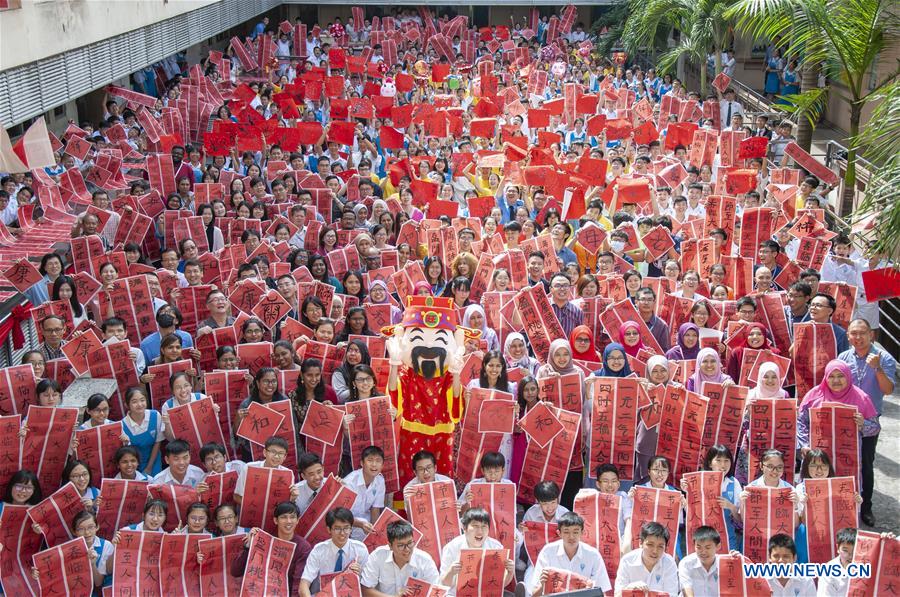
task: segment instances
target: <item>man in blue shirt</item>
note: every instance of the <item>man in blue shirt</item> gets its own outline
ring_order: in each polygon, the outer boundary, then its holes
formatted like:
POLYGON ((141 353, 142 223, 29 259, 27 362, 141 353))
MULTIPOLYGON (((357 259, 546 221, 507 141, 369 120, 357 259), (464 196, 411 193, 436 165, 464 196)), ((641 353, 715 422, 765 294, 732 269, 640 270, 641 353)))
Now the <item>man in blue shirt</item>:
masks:
POLYGON ((269 24, 269 19, 266 15, 261 22, 257 23, 251 36, 251 39, 255 39, 260 36, 264 34, 266 26, 269 24))
POLYGON ((149 335, 141 341, 140 348, 148 365, 153 363, 154 359, 159 357, 162 338, 173 333, 177 335, 182 341, 182 348, 193 348, 193 340, 190 334, 177 328, 182 324, 182 317, 178 309, 170 305, 166 305, 159 309, 156 315, 156 321, 159 331, 149 335))
MULTIPOLYGON (((885 351, 873 344, 874 333, 866 319, 855 319, 848 325, 848 337, 851 348, 840 353, 838 359, 848 363, 853 374, 853 383, 865 392, 870 398, 879 416, 882 414, 883 396, 893 392, 897 364, 895 358, 885 351)), ((872 510, 872 497, 874 485, 874 475, 873 468, 878 436, 863 437, 861 449, 862 497, 861 518, 865 524, 871 527, 875 525, 875 519, 872 510)))
POLYGON ((502 194, 496 198, 497 204, 501 211, 501 224, 505 225, 511 221, 515 220, 516 212, 517 208, 525 206, 524 202, 520 197, 520 190, 517 186, 506 184, 502 194))

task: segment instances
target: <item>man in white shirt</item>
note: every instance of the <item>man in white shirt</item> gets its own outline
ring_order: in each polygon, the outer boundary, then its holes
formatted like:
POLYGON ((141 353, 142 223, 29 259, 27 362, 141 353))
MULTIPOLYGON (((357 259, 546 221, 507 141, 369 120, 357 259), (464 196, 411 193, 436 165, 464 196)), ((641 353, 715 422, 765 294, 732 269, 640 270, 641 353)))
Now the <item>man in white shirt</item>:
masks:
MULTIPOLYGON (((773 597, 791 597, 815 595, 817 590, 812 579, 806 578, 789 577, 789 578, 767 578, 773 597)), ((776 534, 769 539, 768 546, 768 562, 775 564, 792 564, 796 562, 797 556, 795 541, 787 534, 776 534)))
POLYGON ((700 526, 692 533, 694 552, 682 559, 678 566, 679 579, 683 597, 715 597, 719 595, 718 585, 719 579, 717 549, 722 540, 717 530, 709 526, 700 526))
MULTIPOLYGON (((487 511, 481 508, 471 508, 462 517, 461 522, 464 534, 452 540, 443 547, 441 554, 440 584, 449 587, 448 596, 456 596, 456 581, 461 568, 460 554, 462 549, 503 549, 502 545, 498 540, 488 536, 490 525, 490 516, 487 511)), ((506 572, 502 586, 506 586, 515 574, 515 565, 513 560, 507 556, 506 565, 506 572)))
POLYGON ((205 474, 200 468, 190 464, 191 457, 189 444, 183 440, 177 439, 168 443, 165 449, 164 460, 168 466, 154 477, 151 481, 152 484, 182 485, 194 488, 205 478, 205 474))
POLYGON ((735 98, 735 92, 733 88, 728 88, 723 95, 725 96, 720 101, 720 111, 721 123, 727 125, 731 123, 732 116, 736 114, 744 115, 743 107, 735 98))
MULTIPOLYGON (((247 465, 244 461, 238 460, 228 461, 225 446, 214 442, 208 442, 201 447, 199 454, 200 459, 206 471, 206 478, 211 474, 221 474, 229 472, 236 472, 239 478, 241 473, 247 465)), ((209 490, 205 480, 197 485, 198 493, 209 490)))
POLYGON ((557 523, 559 518, 570 510, 559 504, 560 487, 553 481, 543 481, 534 486, 533 493, 537 503, 531 506, 524 514, 523 521, 550 523, 557 523))
POLYGON ((298 468, 302 480, 297 486, 297 495, 293 498, 300 511, 301 516, 308 508, 317 495, 323 484, 325 477, 324 472, 324 468, 318 455, 307 451, 300 456, 298 468))
POLYGON ((361 584, 364 597, 391 597, 402 594, 410 577, 436 585, 440 576, 432 557, 426 552, 415 547, 412 525, 406 521, 397 520, 388 524, 386 530, 388 545, 378 547, 370 554, 361 574, 361 584))
POLYGON ((647 521, 642 525, 640 535, 640 548, 625 554, 620 560, 615 583, 615 596, 620 597, 624 589, 651 590, 663 592, 675 597, 679 594, 678 568, 674 558, 666 552, 666 547, 670 539, 668 530, 662 524, 647 521))
POLYGON ((531 589, 533 597, 541 597, 547 577, 548 567, 568 571, 593 580, 593 587, 601 589, 605 593, 612 588, 602 556, 597 549, 581 541, 584 529, 584 520, 575 512, 569 512, 560 517, 557 531, 561 539, 550 543, 542 548, 538 556, 533 575, 531 589))
POLYGON ((471 490, 472 484, 497 483, 502 483, 514 485, 512 481, 504 478, 505 470, 505 458, 500 452, 488 452, 481 457, 480 466, 484 477, 476 478, 467 483, 458 498, 457 504, 463 514, 469 507, 469 503, 473 496, 471 490))
POLYGON ((433 453, 423 450, 416 453, 412 459, 412 466, 415 477, 408 482, 404 488, 403 493, 405 499, 412 491, 415 486, 428 483, 435 481, 452 481, 451 478, 436 472, 436 459, 433 453))
POLYGON ((369 554, 365 544, 350 538, 354 518, 352 512, 345 508, 340 507, 328 512, 325 519, 331 538, 315 545, 307 560, 302 576, 298 592, 301 597, 311 597, 311 588, 319 579, 321 575, 339 573, 348 569, 359 576, 367 562, 369 554))
POLYGON ((369 446, 362 451, 361 458, 361 467, 348 474, 343 480, 343 484, 353 490, 358 495, 351 509, 354 515, 353 529, 351 537, 360 541, 374 528, 373 524, 380 514, 385 502, 385 481, 381 472, 384 462, 384 452, 376 446, 369 446))

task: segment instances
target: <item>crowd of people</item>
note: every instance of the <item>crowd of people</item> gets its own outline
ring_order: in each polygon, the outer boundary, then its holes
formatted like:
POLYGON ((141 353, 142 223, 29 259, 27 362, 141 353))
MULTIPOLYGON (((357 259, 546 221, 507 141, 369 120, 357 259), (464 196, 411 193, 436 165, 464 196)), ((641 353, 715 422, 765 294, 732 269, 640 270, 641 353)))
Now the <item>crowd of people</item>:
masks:
MULTIPOLYGON (((894 390, 896 359, 878 345, 879 302, 868 300, 862 273, 891 265, 835 217, 826 182, 788 163, 791 123, 750 118, 729 87, 704 96, 673 77, 596 55, 573 6, 556 15, 478 29, 466 20, 406 9, 372 20, 354 8, 353 18, 322 25, 260 22, 249 36, 193 66, 174 60, 134 78, 134 90, 111 89, 102 121, 73 124, 62 134, 56 167, 6 174, 0 182, 0 243, 48 247, 32 267, 40 277, 22 290, 40 339, 2 378, 3 446, 20 446, 18 463, 2 465, 0 523, 2 584, 10 596, 48 581, 31 557, 72 538, 85 538, 95 590, 126 582, 120 551, 128 531, 242 538, 223 570, 239 586, 260 573, 253 546, 266 533, 295 546, 283 574, 291 596, 328 591, 334 574, 353 574, 365 596, 412 595, 412 581, 447 587, 449 595, 549 594, 580 586, 623 594, 718 595, 721 558, 851 564, 859 526, 873 527, 874 462, 884 401, 894 390), (389 399, 389 416, 398 417, 382 329, 400 322, 409 296, 451 298, 462 325, 481 334, 465 343, 462 402, 505 397, 517 405, 511 434, 454 428, 457 466, 467 457, 475 470, 444 469, 428 449, 400 462, 388 419, 377 442, 362 441, 353 404, 389 399), (460 519, 457 535, 423 550, 409 501, 419 487, 452 483, 460 519), (572 453, 558 467, 526 421, 537 413, 559 423, 566 412, 576 415, 572 453), (512 536, 496 537, 500 512, 476 500, 477 484, 509 486, 516 495, 512 536), (500 586, 473 592, 468 550, 503 550, 500 586), (791 505, 789 525, 756 529, 757 498, 782 488, 791 505), (258 470, 287 471, 290 482, 250 528, 239 525, 269 485, 259 485, 258 470), (145 499, 126 522, 110 507, 112 480, 145 482, 145 499), (718 474, 722 490, 700 506, 721 516, 722 525, 697 519, 692 473, 718 474), (336 479, 353 499, 322 512, 324 532, 304 526, 336 479), (75 490, 78 500, 59 529, 34 507, 75 490), (322 404, 342 410, 333 445, 313 436, 322 404), (822 508, 850 495, 848 525, 820 532, 822 508), (116 387, 76 405, 74 389, 90 378, 114 378, 116 387), (47 410, 79 406, 75 428, 61 429, 47 410), (850 433, 839 440, 823 434, 820 413, 828 411, 850 433), (821 498, 818 480, 849 479, 850 492, 821 498), (184 422, 213 412, 214 441, 184 422), (675 495, 674 510, 643 509, 648 488, 658 500, 675 495), (536 289, 538 313, 525 312, 515 298, 536 289), (760 137, 765 143, 748 156, 731 146, 760 137), (470 432, 488 447, 463 455, 470 432), (612 535, 597 531, 607 512, 614 512, 612 535), (115 426, 98 445, 86 431, 115 426), (259 408, 280 420, 266 432, 259 408), (535 458, 546 473, 529 486, 535 458), (780 435, 761 421, 777 412, 780 435), (700 414, 699 433, 691 435, 689 420, 700 414), (204 110, 198 97, 223 101, 204 110), (312 131, 299 140, 286 129, 312 131), (220 485, 233 472, 230 492, 220 485)), ((769 578, 772 595, 846 595, 850 578, 769 578)), ((775 53, 767 66, 766 91, 795 83, 775 53)), ((214 558, 197 548, 187 559, 202 575, 214 558)), ((28 267, 7 262, 9 281, 28 267)))

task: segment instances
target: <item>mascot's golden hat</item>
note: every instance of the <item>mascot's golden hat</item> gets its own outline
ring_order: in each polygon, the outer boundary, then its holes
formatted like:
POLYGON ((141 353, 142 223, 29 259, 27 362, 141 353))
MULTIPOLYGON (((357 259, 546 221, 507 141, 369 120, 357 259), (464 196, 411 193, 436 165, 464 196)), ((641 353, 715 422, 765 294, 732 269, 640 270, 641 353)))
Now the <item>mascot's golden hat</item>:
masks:
POLYGON ((425 296, 408 296, 407 303, 401 323, 402 327, 417 327, 435 329, 445 329, 452 332, 459 326, 458 313, 454 306, 453 298, 425 296))

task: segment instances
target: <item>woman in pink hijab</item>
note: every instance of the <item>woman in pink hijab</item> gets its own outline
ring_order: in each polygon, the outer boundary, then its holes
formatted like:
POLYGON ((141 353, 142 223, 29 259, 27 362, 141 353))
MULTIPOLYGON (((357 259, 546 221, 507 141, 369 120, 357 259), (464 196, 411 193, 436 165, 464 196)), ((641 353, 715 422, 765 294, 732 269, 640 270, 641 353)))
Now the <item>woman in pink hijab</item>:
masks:
POLYGON ((857 408, 854 419, 863 437, 878 435, 880 428, 876 410, 869 396, 856 385, 849 364, 836 359, 826 365, 823 378, 820 384, 807 392, 800 405, 798 413, 798 439, 802 448, 818 447, 810 445, 810 409, 815 408, 827 403, 834 403, 857 408))
POLYGON ((639 351, 645 347, 640 335, 640 325, 633 321, 626 321, 621 326, 618 333, 620 342, 624 347, 627 355, 636 357, 639 351))

